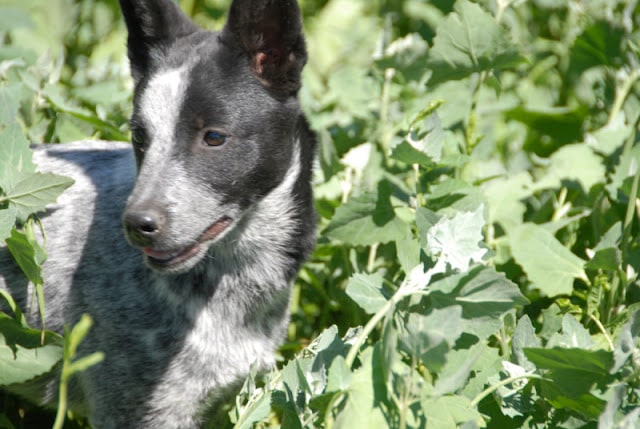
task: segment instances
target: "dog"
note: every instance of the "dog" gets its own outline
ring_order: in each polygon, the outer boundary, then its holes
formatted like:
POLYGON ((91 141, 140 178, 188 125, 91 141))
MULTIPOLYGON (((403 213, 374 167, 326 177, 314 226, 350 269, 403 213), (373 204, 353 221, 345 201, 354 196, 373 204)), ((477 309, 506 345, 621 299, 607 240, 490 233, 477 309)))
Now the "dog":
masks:
MULTIPOLYGON (((63 333, 64 325, 74 325, 85 312, 93 318, 93 327, 79 349, 80 356, 102 351, 105 359, 73 378, 70 388, 71 409, 88 416, 93 428, 200 428, 207 410, 238 389, 253 365, 263 372, 275 366, 274 352, 284 339, 288 323, 291 283, 315 245, 315 218, 311 179, 316 140, 301 110, 297 96, 307 56, 299 6, 295 0, 233 0, 224 29, 216 33, 200 29, 170 0, 119 0, 128 31, 128 53, 134 85, 133 112, 131 120, 132 144, 109 142, 77 143, 35 148, 34 158, 42 171, 68 175, 76 181, 43 216, 49 256, 43 268, 47 328, 63 333)), ((28 316, 33 327, 40 323, 32 289, 3 248, 0 252, 0 288, 8 290, 28 316)), ((41 402, 54 402, 58 383, 55 379, 36 389, 41 402)))

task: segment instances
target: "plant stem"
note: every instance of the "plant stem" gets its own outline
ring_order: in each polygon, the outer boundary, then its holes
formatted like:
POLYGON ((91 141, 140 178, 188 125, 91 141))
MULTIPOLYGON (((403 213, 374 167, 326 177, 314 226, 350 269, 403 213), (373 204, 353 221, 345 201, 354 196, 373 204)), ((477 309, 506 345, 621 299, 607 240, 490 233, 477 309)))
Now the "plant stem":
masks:
POLYGON ((616 93, 615 99, 609 116, 608 123, 611 123, 618 115, 621 112, 627 97, 631 91, 633 86, 636 81, 640 79, 640 69, 634 69, 625 80, 622 85, 623 86, 617 88, 616 93))
POLYGON ((602 323, 601 323, 599 319, 592 315, 589 315, 589 317, 596 325, 604 336, 606 340, 610 350, 612 351, 616 348, 615 347, 611 339, 602 323))
POLYGON ((374 244, 370 246, 370 248, 367 265, 367 272, 371 273, 374 269, 375 262, 377 254, 377 250, 379 246, 379 243, 374 243, 374 244))
POLYGON ((361 347, 368 337, 370 333, 374 330, 376 326, 385 316, 388 312, 394 308, 397 302, 396 296, 398 296, 399 289, 385 304, 369 321, 357 337, 355 342, 350 349, 345 360, 348 367, 352 367, 356 357, 361 347))
POLYGON ((347 366, 352 367, 356 357, 361 347, 380 321, 404 298, 410 295, 428 295, 429 291, 421 289, 417 289, 411 288, 409 284, 410 276, 408 276, 394 294, 372 317, 364 327, 357 337, 354 343, 351 347, 345 359, 347 366))
POLYGON ((472 400, 470 404, 472 407, 476 407, 483 399, 491 394, 501 387, 505 386, 514 382, 521 379, 537 379, 542 380, 545 378, 536 374, 524 374, 521 375, 510 377, 500 382, 495 385, 489 387, 483 391, 472 400))

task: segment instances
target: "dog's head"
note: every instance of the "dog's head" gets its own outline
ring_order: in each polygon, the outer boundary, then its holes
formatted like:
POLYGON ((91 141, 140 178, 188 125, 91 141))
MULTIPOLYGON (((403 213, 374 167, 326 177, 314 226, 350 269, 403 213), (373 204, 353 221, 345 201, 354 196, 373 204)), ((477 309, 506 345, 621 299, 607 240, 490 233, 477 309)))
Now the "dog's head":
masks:
POLYGON ((306 55, 300 12, 296 0, 233 0, 225 28, 219 34, 201 30, 183 14, 173 0, 119 0, 129 33, 128 51, 135 87, 133 116, 131 120, 132 138, 138 166, 138 178, 124 214, 124 224, 129 243, 144 250, 148 264, 157 270, 176 273, 190 269, 204 257, 210 245, 232 230, 250 208, 283 183, 286 177, 296 170, 296 135, 300 113, 297 96, 306 55))

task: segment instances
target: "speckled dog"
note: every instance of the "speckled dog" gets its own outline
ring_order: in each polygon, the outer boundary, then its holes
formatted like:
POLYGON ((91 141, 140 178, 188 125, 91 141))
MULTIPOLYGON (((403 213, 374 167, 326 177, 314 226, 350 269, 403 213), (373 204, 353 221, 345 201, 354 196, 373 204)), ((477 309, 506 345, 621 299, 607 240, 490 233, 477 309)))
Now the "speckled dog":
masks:
MULTIPOLYGON (((219 34, 198 29, 171 0, 120 0, 129 32, 128 50, 135 87, 134 112, 131 121, 133 144, 86 142, 36 150, 35 158, 41 169, 73 177, 77 181, 44 216, 49 257, 44 266, 47 326, 60 332, 64 324, 75 324, 84 312, 93 316, 94 326, 81 347, 81 354, 103 351, 106 359, 75 378, 71 393, 73 408, 88 415, 94 428, 200 428, 203 412, 238 387, 254 362, 263 370, 274 365, 273 353, 283 339, 289 318, 288 308, 291 282, 314 246, 314 215, 310 180, 315 141, 300 110, 297 94, 306 53, 299 8, 295 0, 233 0, 225 28, 219 34)), ((31 288, 17 272, 5 249, 0 249, 0 288, 8 289, 27 313, 36 319, 38 312, 31 309, 31 288)), ((45 402, 55 398, 56 379, 37 389, 45 402)))

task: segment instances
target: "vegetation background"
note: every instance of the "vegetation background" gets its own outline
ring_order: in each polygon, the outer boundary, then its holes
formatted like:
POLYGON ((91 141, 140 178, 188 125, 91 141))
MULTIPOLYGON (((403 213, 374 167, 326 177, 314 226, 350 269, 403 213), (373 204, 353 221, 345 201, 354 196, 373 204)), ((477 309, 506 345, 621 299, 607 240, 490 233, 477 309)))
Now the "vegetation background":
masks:
MULTIPOLYGON (((431 0, 301 0, 310 54, 301 99, 320 141, 315 188, 320 219, 318 248, 295 284, 288 341, 282 348, 279 369, 263 377, 250 376, 239 396, 228 407, 230 427, 339 428, 637 428, 640 415, 640 270, 639 223, 640 18, 638 0, 431 0)), ((33 237, 34 214, 71 184, 63 178, 39 175, 30 161, 28 143, 61 143, 89 138, 127 140, 132 87, 125 55, 126 34, 116 0, 0 0, 0 237, 30 279, 43 288, 39 266, 46 254, 33 237)), ((26 325, 17 308, 0 318, 0 385, 22 382, 50 370, 61 358, 68 377, 100 358, 76 360, 72 352, 88 327, 82 324, 63 338, 26 325)), ((0 392, 0 428, 51 428, 55 414, 0 392)), ((230 0, 181 0, 180 6, 204 28, 220 29, 230 0)), ((83 419, 68 416, 64 427, 88 428, 83 419)), ((66 410, 61 402, 55 427, 61 427, 66 410)))

